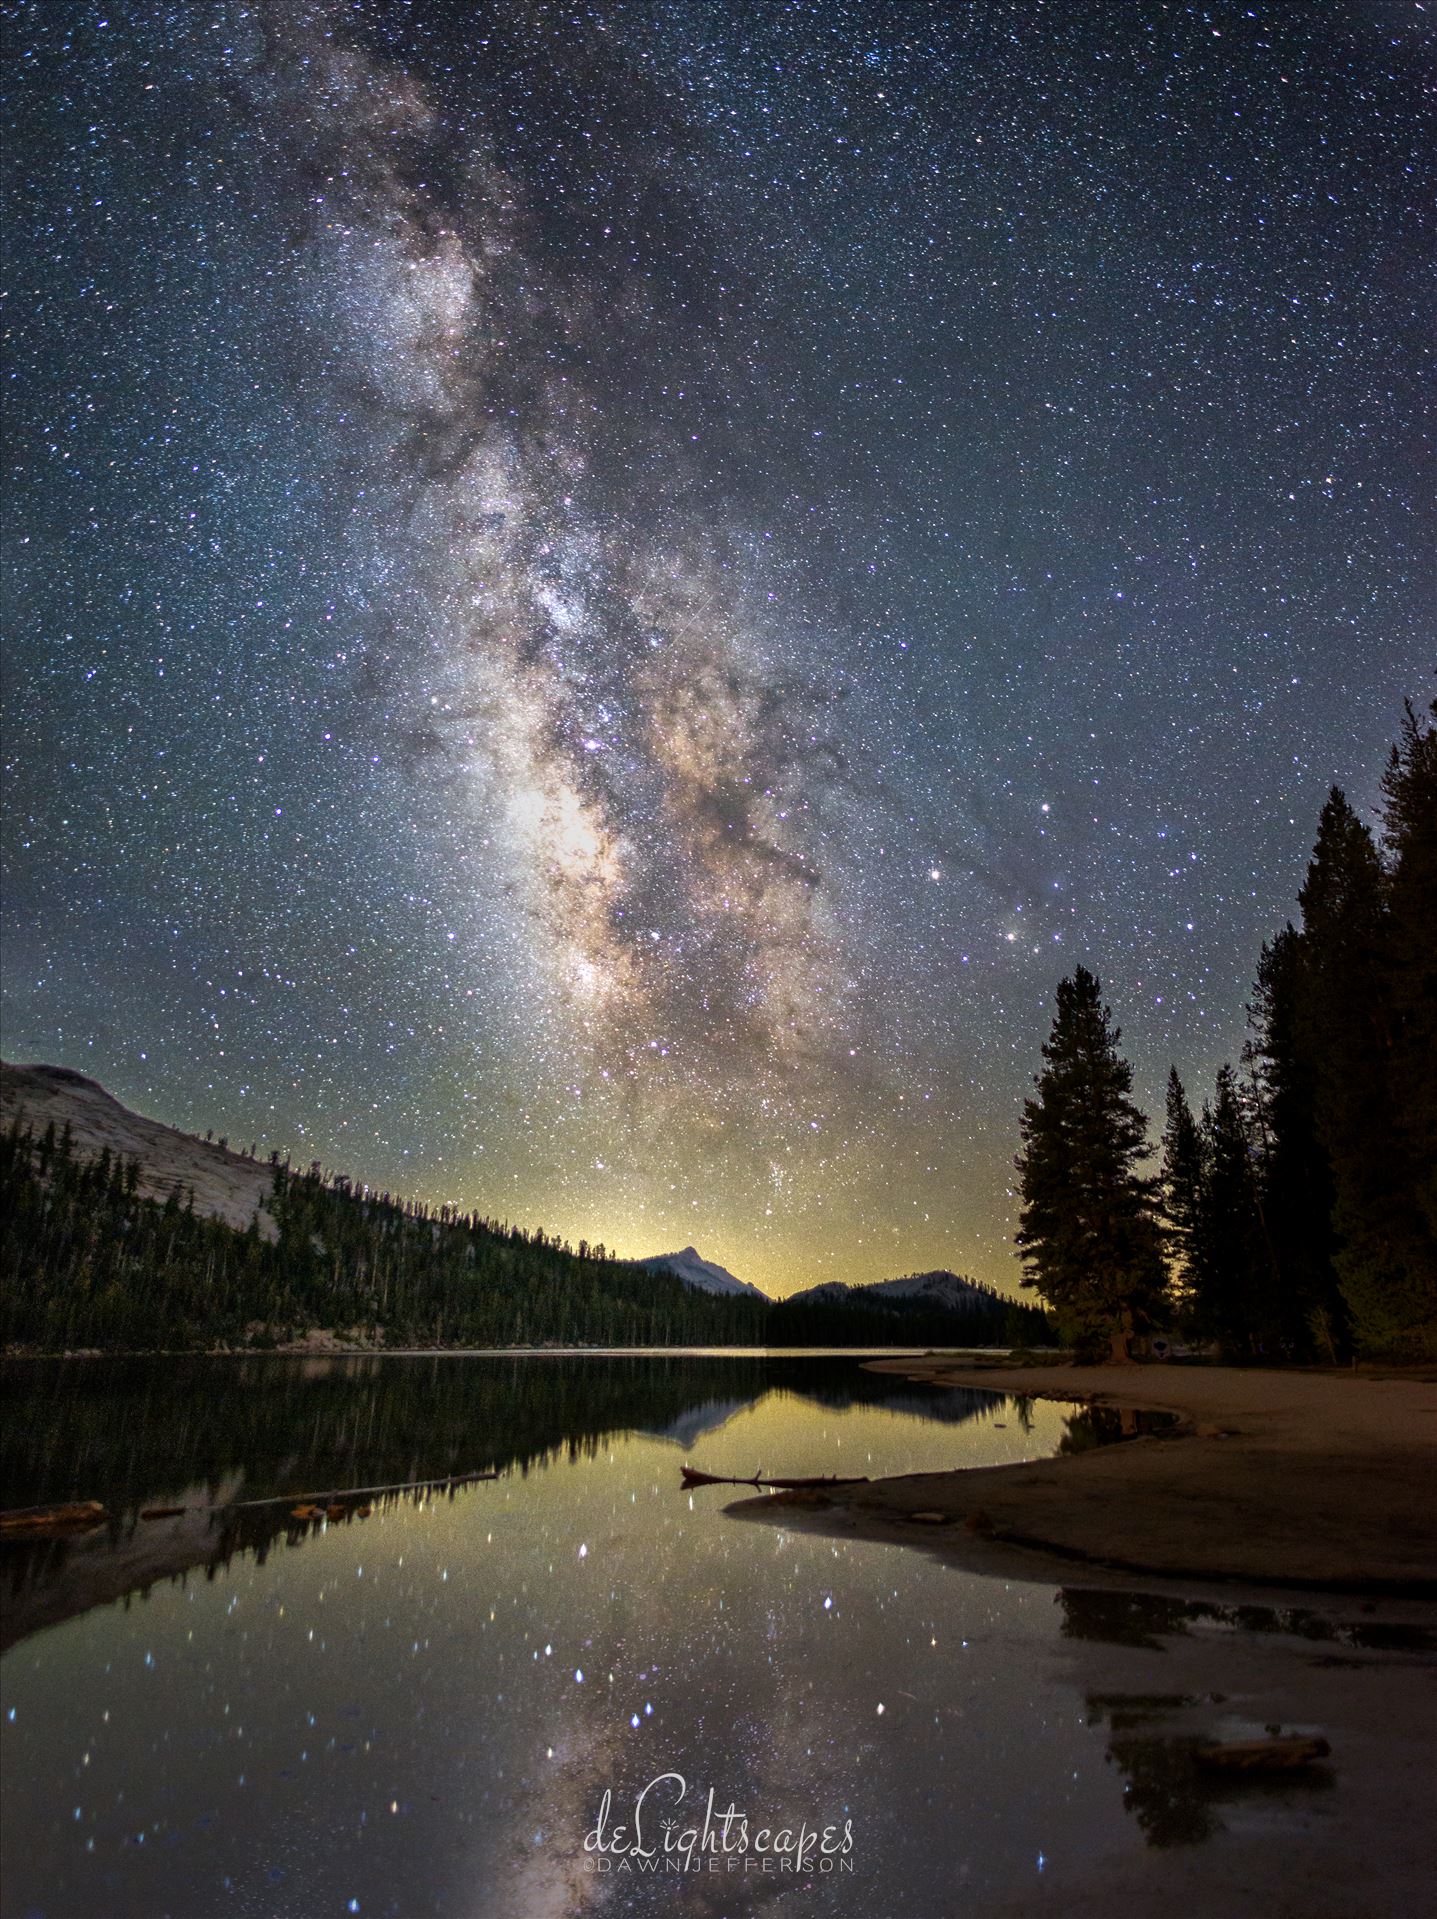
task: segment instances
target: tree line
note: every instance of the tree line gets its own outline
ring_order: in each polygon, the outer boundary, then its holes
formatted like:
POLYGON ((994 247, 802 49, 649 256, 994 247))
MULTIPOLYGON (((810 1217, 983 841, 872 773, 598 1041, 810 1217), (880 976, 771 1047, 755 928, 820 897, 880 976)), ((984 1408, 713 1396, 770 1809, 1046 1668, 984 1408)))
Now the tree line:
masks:
POLYGON ((192 1193, 159 1200, 141 1193, 139 1164, 104 1151, 92 1158, 78 1153, 68 1128, 36 1136, 17 1119, 0 1139, 0 1181, 10 1202, 0 1229, 0 1347, 13 1351, 164 1351, 275 1347, 322 1328, 358 1346, 774 1346, 1034 1342, 1043 1335, 1043 1315, 984 1290, 963 1314, 836 1309, 700 1291, 667 1272, 618 1260, 605 1250, 470 1214, 370 1193, 313 1165, 304 1173, 275 1158, 266 1230, 257 1216, 244 1231, 196 1211, 192 1193))
POLYGON ((1169 1077, 1159 1168, 1151 1172, 1148 1120, 1131 1098, 1132 1077, 1097 978, 1081 966, 1058 986, 1056 1019, 1021 1124, 1019 1235, 1024 1281, 1055 1310, 1062 1333, 1090 1356, 1124 1354, 1156 1329, 1174 1331, 1237 1360, 1415 1359, 1437 1357, 1437 729, 1437 701, 1422 720, 1410 705, 1381 782, 1380 832, 1376 837, 1337 787, 1328 794, 1298 902, 1299 914, 1262 947, 1240 1063, 1222 1065, 1212 1094, 1195 1113, 1176 1068, 1169 1077))
POLYGON ((770 1345, 921 1346, 956 1345, 979 1347, 1051 1346, 1055 1340, 1050 1318, 1041 1308, 1006 1297, 994 1287, 968 1279, 969 1293, 948 1307, 922 1297, 878 1296, 852 1288, 846 1297, 774 1302, 768 1313, 766 1339, 770 1345))
POLYGON ((545 1234, 356 1190, 347 1179, 275 1164, 268 1210, 275 1230, 264 1232, 257 1217, 244 1232, 196 1211, 191 1194, 162 1202, 140 1193, 138 1165, 105 1152, 88 1159, 51 1126, 38 1139, 16 1123, 0 1141, 0 1175, 11 1202, 0 1235, 0 1339, 8 1349, 141 1351, 275 1346, 322 1327, 354 1342, 393 1345, 754 1344, 758 1315, 750 1301, 697 1293, 672 1276, 649 1274, 586 1248, 578 1253, 545 1234))

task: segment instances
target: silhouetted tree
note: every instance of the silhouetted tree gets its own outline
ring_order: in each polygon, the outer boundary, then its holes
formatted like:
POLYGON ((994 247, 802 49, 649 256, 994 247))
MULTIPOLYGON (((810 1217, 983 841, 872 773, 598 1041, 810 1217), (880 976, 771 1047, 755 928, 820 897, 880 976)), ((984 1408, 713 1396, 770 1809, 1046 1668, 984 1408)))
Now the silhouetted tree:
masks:
POLYGON ((1316 1131, 1316 1060, 1304 1037, 1302 998, 1305 961, 1302 936, 1290 924, 1263 947, 1248 1016, 1251 1033, 1243 1054, 1252 1101, 1259 1153, 1258 1180, 1264 1220, 1275 1269, 1275 1305, 1285 1349, 1294 1356, 1337 1360, 1348 1350, 1348 1319, 1333 1263, 1333 1193, 1330 1161, 1316 1131))
MULTIPOLYGON (((1369 1344, 1409 1351, 1437 1352, 1437 727, 1421 722, 1409 701, 1399 741, 1393 746, 1382 784, 1383 849, 1387 863, 1387 913, 1381 950, 1386 998, 1385 1148, 1389 1156, 1382 1180, 1370 1180, 1364 1225, 1350 1227, 1353 1256, 1340 1262, 1344 1291, 1362 1337, 1369 1344), (1386 1205, 1386 1221, 1371 1217, 1386 1205)), ((1437 700, 1428 713, 1437 720, 1437 700)))
POLYGON ((1232 1066, 1225 1063, 1219 1070, 1214 1102, 1204 1106, 1201 1127, 1204 1177, 1195 1240, 1191 1317, 1198 1334, 1217 1341, 1226 1354, 1233 1357, 1279 1352, 1272 1268, 1264 1241, 1253 1155, 1232 1066))
POLYGON ((1154 1179, 1138 1170, 1148 1153, 1146 1118, 1130 1099, 1132 1071, 1116 1050, 1120 1036, 1101 1000, 1099 980, 1082 966, 1057 989, 1057 1009, 1051 1035, 1043 1047, 1044 1069, 1035 1079, 1037 1095, 1025 1102, 1021 1125, 1023 1149, 1017 1160, 1022 1203, 1017 1241, 1027 1271, 1022 1284, 1037 1291, 1057 1314, 1061 1330, 1088 1356, 1127 1357, 1131 1335, 1147 1331, 1165 1285, 1154 1179))
POLYGON ((1202 1135, 1193 1114, 1176 1067, 1170 1070, 1166 1100, 1166 1123, 1162 1141, 1160 1188, 1163 1220, 1171 1265, 1170 1294, 1175 1305, 1185 1309, 1196 1293, 1205 1209, 1207 1174, 1202 1135))
POLYGON ((1394 1024, 1384 870, 1370 831, 1359 821, 1339 789, 1333 789, 1322 813, 1311 863, 1299 897, 1302 910, 1301 965, 1298 984, 1299 1042, 1312 1062, 1315 1130, 1332 1170, 1334 1266, 1361 1347, 1393 1350, 1420 1316, 1421 1226, 1393 1075, 1394 1024))

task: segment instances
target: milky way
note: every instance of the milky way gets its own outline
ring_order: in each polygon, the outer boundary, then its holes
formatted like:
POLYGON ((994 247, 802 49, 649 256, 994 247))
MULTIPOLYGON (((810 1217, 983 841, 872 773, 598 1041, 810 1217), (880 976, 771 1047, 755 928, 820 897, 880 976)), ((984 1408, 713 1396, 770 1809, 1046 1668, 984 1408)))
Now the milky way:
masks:
POLYGON ((138 23, 76 8, 20 8, 9 91, 11 503, 5 1050, 77 1064, 152 1113, 638 1252, 688 1241, 775 1289, 943 1263, 1012 1285, 1009 1179, 1016 1117, 1058 977, 1080 959, 1101 971, 1151 1101, 1171 1059, 1198 1081, 1236 1049, 1257 945, 1290 911, 1318 805, 1334 779, 1367 805, 1404 696, 1423 692, 1433 587, 1423 413, 1432 169, 1420 99, 1432 49, 1423 15, 1375 7, 1296 24, 1266 10, 677 6, 184 8, 138 23))
POLYGON ((435 782, 461 870, 477 892, 498 885, 533 928, 526 972, 542 996, 539 1016, 590 1069, 637 1082, 650 1115, 668 1122, 664 1091, 705 1099, 751 1084, 783 1086, 793 1055, 812 1063, 843 1030, 841 934, 817 864, 822 792, 839 755, 822 734, 820 670, 746 594, 742 527, 692 502, 701 456, 665 446, 657 498, 632 500, 628 465, 604 471, 615 398, 584 375, 581 341, 604 324, 603 298, 628 299, 624 276, 552 278, 526 245, 524 192, 483 150, 462 154, 447 194, 424 179, 453 159, 431 102, 403 73, 288 25, 271 38, 254 93, 281 127, 292 113, 306 138, 308 273, 334 326, 336 376, 374 432, 380 512, 364 515, 357 548, 378 555, 403 613, 388 631, 384 692, 407 711, 421 781, 435 782))

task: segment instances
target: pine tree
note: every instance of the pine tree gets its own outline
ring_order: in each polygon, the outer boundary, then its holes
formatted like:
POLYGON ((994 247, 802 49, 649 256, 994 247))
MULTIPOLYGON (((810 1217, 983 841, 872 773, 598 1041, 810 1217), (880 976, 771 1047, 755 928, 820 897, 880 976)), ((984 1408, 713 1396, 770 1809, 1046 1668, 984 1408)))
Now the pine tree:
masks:
POLYGON ((1157 1182, 1138 1171, 1148 1152, 1146 1119, 1130 1098, 1132 1071, 1116 1050, 1120 1036, 1100 998, 1100 982, 1081 966, 1057 989, 1057 1009, 1051 1036, 1042 1048, 1046 1068, 1035 1078, 1037 1096, 1025 1102, 1021 1125, 1024 1149, 1017 1159, 1022 1203, 1017 1241, 1027 1271, 1022 1284, 1038 1292, 1058 1316, 1060 1328, 1086 1356, 1127 1357, 1132 1335, 1145 1333, 1163 1296, 1165 1279, 1155 1198, 1157 1182))
POLYGON ((1397 1010, 1395 1003, 1386 876, 1371 835, 1335 788, 1321 816, 1313 857, 1300 897, 1303 914, 1299 1041, 1314 1064, 1316 1133, 1332 1166, 1334 1265, 1359 1347, 1378 1353, 1421 1348, 1430 1319, 1430 1274, 1422 1270, 1432 1248, 1417 1202, 1417 1170, 1409 1159, 1402 1089, 1395 1074, 1397 1010))
POLYGON ((1219 1070, 1214 1102, 1204 1106, 1201 1125, 1204 1178, 1195 1252, 1192 1318, 1203 1337, 1216 1340, 1227 1356, 1275 1355, 1280 1346, 1272 1270, 1264 1239, 1253 1156, 1232 1066, 1225 1063, 1219 1070))
MULTIPOLYGON (((1388 914, 1384 952, 1391 1043, 1388 1074, 1393 1149, 1403 1170, 1406 1201, 1393 1223, 1401 1241, 1402 1286, 1382 1302, 1364 1301, 1363 1322, 1370 1322, 1374 1309, 1388 1341, 1412 1352, 1437 1353, 1437 726, 1422 723, 1408 702, 1401 737, 1393 748, 1383 780, 1383 848, 1388 864, 1388 914)), ((1437 700, 1428 711, 1437 719, 1437 700)))
POLYGON ((1248 1020, 1252 1032, 1242 1054, 1254 1108, 1259 1156, 1258 1180, 1262 1210, 1276 1268, 1276 1310, 1285 1349, 1296 1358, 1318 1357, 1335 1363, 1349 1348, 1348 1318, 1333 1263, 1333 1195, 1331 1166, 1316 1129, 1316 1062, 1304 1036, 1302 1005, 1306 960, 1302 936, 1290 924, 1262 949, 1248 1020))
POLYGON ((1174 1066, 1169 1076, 1159 1189, 1171 1272, 1170 1290, 1175 1304, 1184 1309, 1196 1293, 1201 1256, 1207 1177, 1203 1138, 1188 1101, 1182 1082, 1174 1066))

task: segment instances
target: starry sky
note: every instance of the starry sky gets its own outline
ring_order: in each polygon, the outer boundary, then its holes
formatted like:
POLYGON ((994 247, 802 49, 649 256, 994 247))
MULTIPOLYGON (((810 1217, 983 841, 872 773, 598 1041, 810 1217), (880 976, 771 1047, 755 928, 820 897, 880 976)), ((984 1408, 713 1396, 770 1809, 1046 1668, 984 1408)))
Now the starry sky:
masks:
POLYGON ((771 1291, 945 1265, 1011 1288, 1015 1129, 1060 976, 1081 961, 1100 972, 1150 1113, 1173 1061, 1196 1089, 1237 1049, 1258 945, 1291 913, 1323 795, 1335 780, 1367 809, 1405 696, 1426 697, 1431 661, 1432 16, 1407 0, 1303 9, 1145 4, 696 4, 73 5, 12 6, 6 84, 5 1055, 75 1065, 154 1117, 637 1254, 689 1244, 771 1291))

